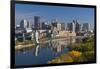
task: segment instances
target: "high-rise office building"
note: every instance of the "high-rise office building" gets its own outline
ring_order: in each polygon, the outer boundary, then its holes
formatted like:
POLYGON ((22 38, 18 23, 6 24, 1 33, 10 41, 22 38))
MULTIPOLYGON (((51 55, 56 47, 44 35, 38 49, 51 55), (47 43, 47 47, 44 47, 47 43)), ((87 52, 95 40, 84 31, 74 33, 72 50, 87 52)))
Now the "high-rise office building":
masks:
POLYGON ((79 21, 75 20, 77 21, 73 21, 75 24, 75 31, 76 33, 81 31, 81 23, 80 25, 79 21))
POLYGON ((65 30, 65 23, 61 23, 61 29, 62 31, 65 30))
POLYGON ((41 29, 51 29, 51 26, 46 22, 42 22, 41 25, 41 29))
POLYGON ((67 30, 71 32, 72 30, 72 23, 67 23, 67 30))
POLYGON ((21 20, 20 25, 21 28, 23 29, 27 28, 28 22, 28 21, 24 19, 25 20, 21 20))
POLYGON ((61 31, 61 23, 58 23, 57 26, 57 30, 60 31, 61 31))
POLYGON ((53 19, 51 23, 52 28, 53 30, 55 26, 57 29, 57 23, 58 23, 56 19, 53 19))
POLYGON ((40 16, 34 16, 34 28, 36 29, 40 29, 40 16))
POLYGON ((67 24, 66 22, 65 25, 65 30, 68 31, 67 24))
POLYGON ((76 27, 75 23, 72 23, 72 32, 75 32, 76 27))
POLYGON ((42 29, 46 29, 45 22, 42 22, 42 29))
POLYGON ((57 28, 59 31, 62 30, 60 31, 65 30, 65 24, 64 23, 60 23, 55 19, 53 19, 51 23, 51 25, 52 29, 57 28))
POLYGON ((89 27, 90 27, 88 23, 84 23, 82 29, 82 31, 86 32, 89 31, 89 27))
POLYGON ((75 24, 73 23, 68 23, 67 26, 67 30, 71 32, 75 32, 75 24))
POLYGON ((31 29, 32 28, 32 24, 28 21, 27 25, 28 26, 26 27, 31 29))
POLYGON ((76 33, 81 31, 81 25, 77 20, 73 20, 73 22, 72 23, 68 23, 67 26, 67 30, 72 32, 76 32, 76 33))
POLYGON ((82 29, 83 25, 81 23, 80 25, 80 32, 82 32, 82 29))

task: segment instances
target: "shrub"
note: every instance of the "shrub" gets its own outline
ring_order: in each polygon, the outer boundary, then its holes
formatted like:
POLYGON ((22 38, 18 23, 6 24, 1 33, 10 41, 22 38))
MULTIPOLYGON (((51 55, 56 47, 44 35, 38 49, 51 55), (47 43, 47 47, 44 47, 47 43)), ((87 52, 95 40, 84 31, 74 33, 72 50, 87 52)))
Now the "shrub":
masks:
POLYGON ((82 55, 82 53, 78 51, 72 50, 74 51, 69 52, 68 54, 73 57, 78 57, 82 55))
POLYGON ((84 55, 88 61, 94 61, 95 57, 94 56, 94 51, 88 51, 84 53, 84 55))
POLYGON ((47 62, 50 64, 59 63, 69 63, 74 61, 72 57, 67 54, 65 54, 61 55, 61 56, 56 58, 51 61, 47 62))

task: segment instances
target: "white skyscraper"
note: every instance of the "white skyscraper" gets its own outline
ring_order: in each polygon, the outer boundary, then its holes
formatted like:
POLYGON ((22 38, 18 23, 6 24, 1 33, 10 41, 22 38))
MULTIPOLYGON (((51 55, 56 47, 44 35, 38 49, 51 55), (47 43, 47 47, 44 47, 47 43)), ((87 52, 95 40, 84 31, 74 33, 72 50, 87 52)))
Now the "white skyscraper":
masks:
POLYGON ((61 31, 61 23, 58 23, 57 26, 57 30, 60 31, 61 31))
POLYGON ((75 23, 71 23, 73 24, 72 27, 73 30, 71 31, 75 32, 75 23))

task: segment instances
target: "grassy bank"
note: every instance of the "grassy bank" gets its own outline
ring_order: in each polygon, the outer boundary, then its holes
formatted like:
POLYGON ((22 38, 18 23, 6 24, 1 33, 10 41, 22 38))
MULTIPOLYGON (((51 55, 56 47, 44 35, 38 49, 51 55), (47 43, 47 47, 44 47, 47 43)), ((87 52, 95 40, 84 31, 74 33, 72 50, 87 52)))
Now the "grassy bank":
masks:
POLYGON ((95 55, 94 51, 94 47, 95 49, 94 44, 94 36, 93 36, 91 37, 90 37, 83 39, 81 43, 75 43, 70 45, 72 46, 67 47, 71 50, 70 51, 64 54, 63 54, 60 56, 50 61, 48 61, 48 64, 59 63, 64 63, 77 62, 90 61, 95 61, 94 53, 95 55))

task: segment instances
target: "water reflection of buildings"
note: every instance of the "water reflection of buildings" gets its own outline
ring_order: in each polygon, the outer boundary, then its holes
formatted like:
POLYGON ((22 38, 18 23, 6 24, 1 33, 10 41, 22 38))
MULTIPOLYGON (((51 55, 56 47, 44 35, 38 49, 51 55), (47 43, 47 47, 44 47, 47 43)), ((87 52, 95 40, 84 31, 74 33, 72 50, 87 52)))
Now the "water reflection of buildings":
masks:
POLYGON ((40 53, 42 49, 44 50, 47 49, 51 50, 50 49, 53 51, 51 52, 56 54, 60 52, 66 47, 67 47, 67 44, 63 44, 61 41, 57 40, 55 41, 49 41, 48 43, 41 45, 43 46, 39 45, 35 46, 34 52, 34 56, 38 56, 39 55, 39 51, 40 53), (43 49, 44 47, 45 49, 43 49))
POLYGON ((66 48, 68 48, 66 47, 72 43, 75 43, 75 38, 73 39, 65 41, 67 40, 57 40, 52 42, 52 48, 51 46, 52 50, 56 53, 59 53, 60 52, 66 48))
POLYGON ((61 52, 64 46, 65 45, 61 44, 61 41, 60 43, 58 39, 57 41, 53 41, 52 43, 52 47, 51 47, 54 52, 57 53, 61 52))
POLYGON ((39 52, 39 47, 41 46, 37 45, 35 49, 35 56, 38 56, 39 52))
MULTIPOLYGON (((28 54, 26 52, 30 51, 34 53, 34 56, 38 56, 39 54, 42 50, 47 50, 45 49, 51 50, 51 53, 57 54, 61 52, 65 49, 68 48, 66 47, 72 43, 75 43, 76 41, 74 37, 73 39, 69 40, 59 39, 61 40, 56 39, 58 40, 49 40, 49 42, 43 44, 39 44, 32 47, 24 48, 19 50, 19 52, 22 52, 24 54, 28 54)), ((44 54, 43 52, 42 54, 44 54)))

